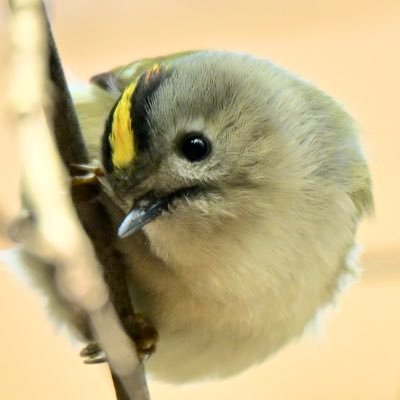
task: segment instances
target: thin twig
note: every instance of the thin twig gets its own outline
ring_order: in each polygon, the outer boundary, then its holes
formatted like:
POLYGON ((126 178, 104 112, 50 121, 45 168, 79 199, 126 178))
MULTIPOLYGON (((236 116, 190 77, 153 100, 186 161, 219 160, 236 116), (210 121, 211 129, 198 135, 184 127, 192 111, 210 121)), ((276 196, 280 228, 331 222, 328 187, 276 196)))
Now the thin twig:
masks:
MULTIPOLYGON (((51 134, 45 122, 42 107, 45 103, 46 113, 52 103, 47 99, 48 85, 46 79, 46 35, 43 5, 40 0, 12 0, 13 16, 11 38, 11 69, 13 76, 10 82, 9 116, 14 132, 18 135, 20 152, 23 160, 22 171, 24 194, 35 217, 34 231, 27 244, 34 252, 57 268, 57 279, 60 290, 68 300, 76 304, 88 313, 92 326, 112 368, 113 374, 118 376, 126 390, 127 398, 137 400, 148 399, 148 392, 143 372, 143 366, 139 361, 131 341, 124 331, 109 299, 109 291, 103 280, 102 273, 102 266, 98 261, 92 244, 81 227, 79 219, 69 194, 69 180, 61 161, 51 134)), ((73 162, 87 162, 87 154, 79 131, 71 101, 65 85, 61 65, 58 61, 53 39, 50 35, 50 67, 52 80, 55 86, 54 117, 53 121, 59 150, 68 169, 73 162)), ((101 253, 102 243, 96 242, 95 246, 101 263, 113 256, 113 252, 101 253)), ((93 218, 101 212, 100 221, 106 215, 100 202, 94 203, 98 204, 91 210, 93 218)), ((125 309, 129 299, 120 294, 111 293, 114 298, 124 297, 123 312, 130 313, 131 309, 125 309)), ((95 238, 107 240, 102 233, 95 238)), ((79 210, 78 202, 78 214, 82 216, 83 209, 79 210)), ((85 204, 85 213, 89 206, 85 204)), ((117 279, 121 279, 122 271, 117 279)), ((88 221, 83 221, 86 226, 88 221)))

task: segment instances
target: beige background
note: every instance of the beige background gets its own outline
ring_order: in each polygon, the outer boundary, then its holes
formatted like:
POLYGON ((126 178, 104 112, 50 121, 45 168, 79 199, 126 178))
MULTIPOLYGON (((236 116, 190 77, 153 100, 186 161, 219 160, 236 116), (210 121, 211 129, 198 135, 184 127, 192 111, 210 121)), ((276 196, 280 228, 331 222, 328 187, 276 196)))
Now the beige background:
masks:
MULTIPOLYGON (((338 308, 330 317, 320 338, 310 337, 289 346, 262 365, 227 381, 176 387, 150 381, 150 388, 154 399, 204 399, 337 400, 400 400, 400 228, 400 125, 399 121, 400 65, 400 0, 338 0, 326 1, 302 0, 187 1, 97 1, 59 0, 52 2, 52 17, 61 55, 72 76, 83 79, 119 64, 143 57, 187 49, 212 48, 249 52, 271 59, 310 80, 343 102, 359 122, 371 163, 376 196, 376 217, 362 225, 359 236, 365 248, 364 258, 365 272, 363 279, 342 298, 338 308)), ((79 347, 54 328, 43 309, 43 301, 11 274, 5 266, 0 267, 0 399, 113 399, 112 387, 104 366, 84 366, 77 355, 79 347)), ((0 83, 4 84, 8 76, 4 75, 6 8, 4 2, 0 9, 0 83)), ((10 148, 0 161, 0 179, 15 180, 15 172, 7 168, 7 159, 14 156, 11 142, 0 142, 1 149, 10 148)), ((9 194, 1 191, 0 204, 16 209, 18 204, 9 194)), ((3 238, 0 244, 3 248, 7 243, 3 238)))

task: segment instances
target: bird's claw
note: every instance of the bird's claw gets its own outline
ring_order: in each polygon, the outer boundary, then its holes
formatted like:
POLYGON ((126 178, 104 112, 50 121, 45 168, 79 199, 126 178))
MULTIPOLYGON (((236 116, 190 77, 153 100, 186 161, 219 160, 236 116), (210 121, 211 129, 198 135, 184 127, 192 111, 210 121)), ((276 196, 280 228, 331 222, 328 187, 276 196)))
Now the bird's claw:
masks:
MULTIPOLYGON (((139 359, 143 361, 149 358, 154 353, 158 339, 158 333, 149 321, 140 314, 134 314, 131 316, 127 317, 122 320, 124 326, 129 335, 133 339, 139 359)), ((106 355, 97 342, 91 342, 80 352, 80 356, 84 359, 84 364, 96 364, 106 362, 106 355)))
POLYGON ((73 176, 71 178, 71 185, 74 187, 86 185, 95 185, 99 183, 99 178, 104 177, 104 170, 97 164, 71 164, 74 168, 85 173, 86 174, 73 176))
POLYGON ((149 320, 142 315, 138 313, 134 313, 133 315, 123 318, 122 322, 126 330, 134 342, 135 344, 138 355, 141 360, 146 360, 155 352, 156 348, 156 344, 159 338, 158 333, 149 320))
POLYGON ((84 360, 83 360, 85 364, 96 364, 103 363, 107 361, 105 354, 97 342, 91 342, 85 347, 81 350, 80 355, 84 360))

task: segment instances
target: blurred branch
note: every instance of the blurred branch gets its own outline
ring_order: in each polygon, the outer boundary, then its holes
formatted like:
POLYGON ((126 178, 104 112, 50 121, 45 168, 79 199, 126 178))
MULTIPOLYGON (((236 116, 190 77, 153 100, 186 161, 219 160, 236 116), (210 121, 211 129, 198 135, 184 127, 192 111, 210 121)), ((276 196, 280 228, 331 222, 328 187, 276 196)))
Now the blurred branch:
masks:
POLYGON ((122 327, 117 315, 122 317, 133 313, 123 275, 119 254, 110 247, 111 223, 100 201, 87 201, 88 196, 94 200, 98 189, 88 187, 74 195, 75 207, 70 195, 70 181, 64 169, 71 171, 71 163, 88 163, 88 158, 49 25, 46 19, 42 2, 38 0, 13 0, 11 4, 13 11, 11 27, 10 82, 8 113, 12 130, 18 137, 18 147, 21 157, 24 198, 34 216, 29 233, 24 239, 24 244, 42 259, 56 266, 59 289, 66 298, 87 312, 93 329, 112 369, 119 399, 149 399, 143 368, 130 339, 122 327), (46 78, 48 69, 45 54, 49 55, 50 75, 53 86, 53 101, 48 99, 49 85, 46 78), (46 123, 42 106, 53 125, 56 143, 46 123), (90 241, 81 226, 78 215, 94 242, 90 241), (64 166, 56 149, 56 144, 63 160, 64 166), (109 298, 115 303, 116 312, 109 298), (103 272, 109 286, 103 280, 103 272))
POLYGON ((53 85, 52 90, 52 106, 54 110, 50 115, 52 116, 53 131, 58 149, 65 166, 72 176, 73 170, 72 163, 89 163, 89 157, 86 149, 77 117, 74 108, 56 46, 47 13, 44 11, 47 39, 48 65, 50 80, 53 85))

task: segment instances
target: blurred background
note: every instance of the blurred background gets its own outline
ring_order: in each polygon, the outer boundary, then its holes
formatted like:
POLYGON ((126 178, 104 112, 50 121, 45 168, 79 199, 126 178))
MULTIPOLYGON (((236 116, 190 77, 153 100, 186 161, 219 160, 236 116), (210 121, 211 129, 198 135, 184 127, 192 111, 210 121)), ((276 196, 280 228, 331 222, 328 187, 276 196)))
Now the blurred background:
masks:
MULTIPOLYGON (((376 216, 362 225, 358 237, 364 248, 362 259, 365 271, 361 280, 342 297, 336 310, 330 314, 320 335, 307 337, 290 345, 263 364, 229 380, 183 386, 172 386, 150 380, 149 384, 154 400, 206 399, 337 400, 400 400, 400 119, 399 115, 400 71, 400 2, 396 0, 321 0, 242 0, 238 1, 128 0, 101 1, 75 0, 52 0, 50 7, 53 27, 61 56, 71 78, 85 81, 92 75, 140 58, 190 49, 223 49, 250 53, 270 59, 310 80, 342 102, 359 123, 372 170, 376 205, 376 216)), ((11 273, 5 265, 0 264, 0 399, 115 399, 106 366, 84 366, 78 356, 79 347, 50 322, 43 307, 43 300, 11 273)), ((0 83, 2 88, 7 80, 5 65, 8 55, 6 47, 7 6, 4 1, 0 6, 0 83)), ((7 161, 15 156, 12 139, 5 142, 2 134, 0 168, 0 182, 7 180, 16 183, 16 172, 7 167, 7 161)), ((17 210, 18 203, 12 195, 1 190, 0 206, 17 210)), ((4 236, 0 236, 0 248, 11 245, 4 236)), ((0 129, 7 130, 4 120, 0 117, 0 129)))

